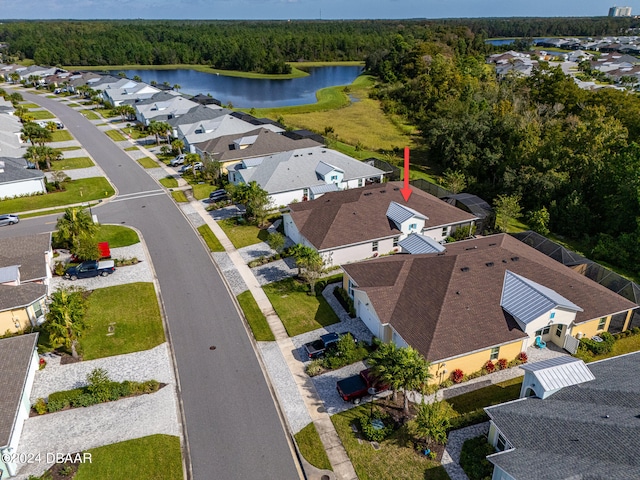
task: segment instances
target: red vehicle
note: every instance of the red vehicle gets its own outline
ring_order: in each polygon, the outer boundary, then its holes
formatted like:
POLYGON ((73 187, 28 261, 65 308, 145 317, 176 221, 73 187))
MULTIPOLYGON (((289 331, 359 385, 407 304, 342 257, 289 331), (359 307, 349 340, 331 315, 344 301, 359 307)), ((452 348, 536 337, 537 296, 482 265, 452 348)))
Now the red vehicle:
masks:
POLYGON ((369 394, 369 389, 374 388, 376 393, 388 390, 389 386, 380 383, 377 379, 372 376, 370 369, 365 369, 358 374, 339 381, 337 383, 337 389, 338 393, 344 401, 350 401, 356 404, 360 404, 361 398, 369 394))

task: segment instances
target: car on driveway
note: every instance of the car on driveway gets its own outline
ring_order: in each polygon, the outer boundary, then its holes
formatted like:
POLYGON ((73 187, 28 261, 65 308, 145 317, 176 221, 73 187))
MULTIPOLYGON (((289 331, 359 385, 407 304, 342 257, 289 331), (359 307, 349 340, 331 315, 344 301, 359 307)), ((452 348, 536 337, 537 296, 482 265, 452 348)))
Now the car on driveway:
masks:
POLYGON ((177 156, 169 162, 170 167, 171 166, 174 166, 183 165, 185 160, 185 154, 182 154, 177 156))
POLYGON ((185 173, 189 171, 193 168, 198 171, 202 169, 203 163, 201 162, 196 162, 192 165, 184 165, 177 171, 180 173, 185 173))
POLYGON ((221 201, 226 200, 228 199, 228 195, 225 189, 219 189, 209 194, 209 200, 212 202, 217 202, 221 201))
POLYGON ((2 214, 4 215, 0 215, 0 226, 11 225, 19 223, 19 218, 17 215, 9 214, 2 214))

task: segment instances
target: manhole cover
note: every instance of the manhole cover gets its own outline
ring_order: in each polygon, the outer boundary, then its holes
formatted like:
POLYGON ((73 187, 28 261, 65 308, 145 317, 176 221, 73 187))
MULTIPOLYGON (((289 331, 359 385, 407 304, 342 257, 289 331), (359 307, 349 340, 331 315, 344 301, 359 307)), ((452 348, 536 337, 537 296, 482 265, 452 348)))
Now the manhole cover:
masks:
POLYGON ((318 407, 317 410, 317 412, 322 413, 326 412, 325 408, 321 406, 322 407, 318 407))
POLYGON ((215 350, 216 348, 217 347, 213 345, 208 348, 211 350, 215 350))

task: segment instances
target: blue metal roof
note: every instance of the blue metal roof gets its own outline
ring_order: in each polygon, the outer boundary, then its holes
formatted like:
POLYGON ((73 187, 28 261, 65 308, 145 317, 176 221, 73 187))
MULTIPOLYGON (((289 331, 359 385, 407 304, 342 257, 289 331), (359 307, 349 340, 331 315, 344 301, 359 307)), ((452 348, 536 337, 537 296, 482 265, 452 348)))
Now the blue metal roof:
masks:
POLYGON ((322 194, 339 190, 338 186, 334 183, 329 183, 331 184, 316 185, 309 188, 310 191, 313 195, 322 194))
POLYGON ((323 161, 320 161, 317 165, 315 170, 320 176, 324 177, 328 174, 333 171, 339 171, 344 173, 345 172, 341 169, 337 167, 323 161))
POLYGON ((561 307, 576 311, 582 311, 582 309, 578 306, 553 290, 507 270, 505 275, 501 300, 501 306, 518 321, 527 324, 547 312, 557 307, 561 307))
POLYGON ((530 364, 525 364, 520 367, 524 370, 532 373, 545 391, 549 391, 590 381, 596 379, 593 374, 582 360, 569 356, 561 356, 530 364))
POLYGON ((402 223, 407 220, 413 217, 417 217, 428 221, 428 217, 406 206, 400 204, 396 202, 390 202, 386 215, 389 219, 396 223, 399 228, 402 223))
POLYGON ((402 249, 411 254, 438 253, 445 251, 445 247, 435 240, 427 236, 414 233, 412 233, 404 239, 397 243, 402 249))

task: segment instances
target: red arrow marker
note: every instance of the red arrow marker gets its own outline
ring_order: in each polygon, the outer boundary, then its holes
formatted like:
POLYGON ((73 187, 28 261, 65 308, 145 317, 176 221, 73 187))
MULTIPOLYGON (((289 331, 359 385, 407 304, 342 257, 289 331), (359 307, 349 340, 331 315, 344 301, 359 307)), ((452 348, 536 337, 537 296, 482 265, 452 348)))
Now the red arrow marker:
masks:
POLYGON ((404 185, 401 192, 405 201, 408 201, 412 193, 412 189, 409 185, 409 165, 410 167, 409 158, 409 148, 405 146, 404 153, 404 185))

